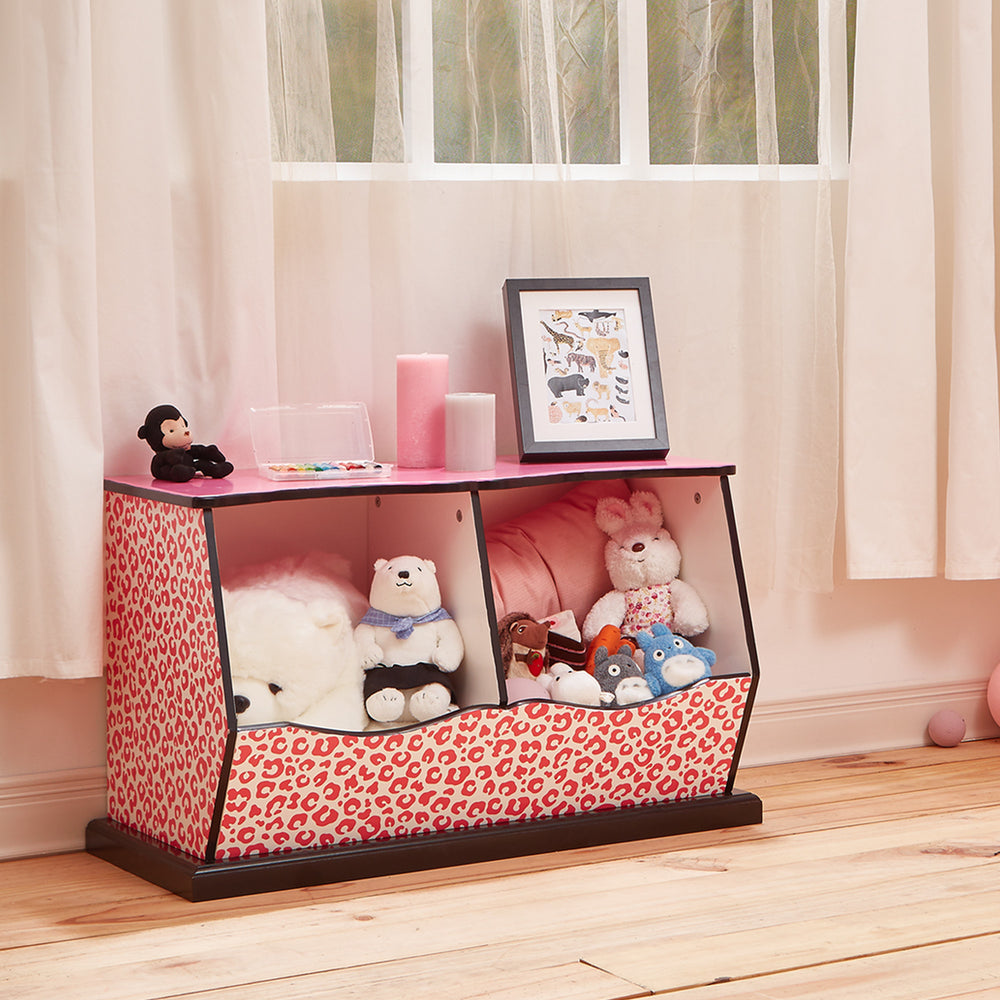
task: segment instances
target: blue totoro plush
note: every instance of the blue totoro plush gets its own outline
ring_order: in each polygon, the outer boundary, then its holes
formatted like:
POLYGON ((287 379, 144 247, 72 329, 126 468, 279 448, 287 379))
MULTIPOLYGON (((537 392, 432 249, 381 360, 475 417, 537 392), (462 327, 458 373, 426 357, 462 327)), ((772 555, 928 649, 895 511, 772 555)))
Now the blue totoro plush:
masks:
POLYGON ((716 661, 716 654, 708 648, 696 647, 684 637, 675 634, 664 624, 654 623, 649 631, 640 631, 637 636, 638 645, 644 652, 644 675, 653 697, 665 695, 710 677, 712 667, 716 661))

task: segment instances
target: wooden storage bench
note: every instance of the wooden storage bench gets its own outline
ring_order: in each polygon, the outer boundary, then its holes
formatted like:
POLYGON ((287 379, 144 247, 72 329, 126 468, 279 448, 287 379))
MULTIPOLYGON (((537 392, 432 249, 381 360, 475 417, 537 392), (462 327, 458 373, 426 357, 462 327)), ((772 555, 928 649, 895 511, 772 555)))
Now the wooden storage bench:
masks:
MULTIPOLYGON (((180 895, 197 900, 758 822, 761 800, 732 787, 759 674, 729 488, 732 466, 666 461, 536 464, 500 460, 491 473, 397 470, 389 478, 277 483, 242 470, 224 480, 169 484, 139 476, 106 482, 106 602, 108 709, 108 815, 87 825, 87 850, 180 895), (698 590, 710 610, 711 630, 698 640, 718 654, 712 677, 692 688, 627 709, 595 709, 535 700, 508 706, 495 633, 504 587, 488 554, 506 528, 582 495, 573 515, 589 526, 587 505, 605 489, 651 489, 662 501, 666 522, 683 553, 682 576, 698 590), (229 676, 221 589, 228 575, 253 562, 318 549, 337 552, 349 561, 357 588, 366 593, 373 559, 409 553, 435 560, 445 602, 467 645, 457 693, 461 711, 431 722, 390 732, 349 733, 285 725, 238 727, 229 676)), ((577 593, 577 620, 611 583, 593 568, 594 538, 588 565, 601 590, 577 593)))

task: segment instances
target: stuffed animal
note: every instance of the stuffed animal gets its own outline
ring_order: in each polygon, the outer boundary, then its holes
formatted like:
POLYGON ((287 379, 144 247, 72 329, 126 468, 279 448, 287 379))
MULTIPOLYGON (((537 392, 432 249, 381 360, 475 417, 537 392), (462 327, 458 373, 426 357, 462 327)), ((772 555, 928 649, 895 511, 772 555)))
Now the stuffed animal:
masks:
POLYGON ((681 635, 694 636, 706 631, 709 623, 706 607, 693 587, 678 579, 681 557, 679 549, 664 525, 660 500, 651 492, 637 491, 627 500, 607 496, 597 502, 594 522, 610 537, 605 547, 605 564, 614 588, 595 603, 584 620, 583 637, 589 643, 605 624, 617 625, 623 633, 633 635, 656 622, 662 623, 681 635))
POLYGON ((369 597, 370 605, 354 632, 365 670, 364 693, 366 711, 373 722, 378 724, 422 722, 456 710, 452 677, 464 658, 464 644, 458 627, 443 606, 434 562, 408 554, 390 559, 376 559, 369 597))
POLYGON ((202 445, 192 443, 192 436, 186 420, 174 405, 164 404, 151 409, 137 432, 138 438, 146 440, 154 452, 150 468, 154 479, 177 482, 186 482, 198 474, 213 478, 224 478, 233 471, 233 467, 216 445, 202 445))
POLYGON ((553 663, 547 673, 542 675, 542 681, 552 700, 564 703, 596 707, 602 706, 601 689, 596 678, 582 669, 576 669, 565 663, 553 663))
POLYGON ((547 644, 550 631, 550 623, 538 621, 525 612, 514 612, 505 616, 498 624, 498 637, 505 678, 530 678, 537 679, 548 666, 547 644))
POLYGON ((337 557, 316 553, 252 566, 229 578, 222 589, 223 604, 232 688, 238 725, 264 725, 282 722, 361 732, 367 724, 362 695, 363 679, 360 657, 354 639, 354 627, 367 605, 365 597, 346 580, 346 563, 337 557))
POLYGON ((658 623, 653 625, 650 631, 639 631, 637 638, 640 647, 644 652, 645 679, 654 697, 670 693, 693 684, 711 676, 711 667, 716 663, 716 655, 712 650, 702 647, 696 647, 687 639, 674 633, 664 625, 658 623))
POLYGON ((587 658, 587 670, 596 678, 601 690, 601 704, 608 706, 626 706, 649 700, 653 697, 648 684, 643 675, 643 671, 634 657, 637 645, 627 637, 623 637, 616 626, 608 625, 601 630, 589 646, 587 658))
POLYGON ((571 612, 563 612, 541 622, 525 612, 514 612, 505 616, 498 624, 498 635, 509 703, 531 697, 546 698, 561 702, 597 706, 601 705, 601 689, 594 677, 583 670, 585 653, 571 612))

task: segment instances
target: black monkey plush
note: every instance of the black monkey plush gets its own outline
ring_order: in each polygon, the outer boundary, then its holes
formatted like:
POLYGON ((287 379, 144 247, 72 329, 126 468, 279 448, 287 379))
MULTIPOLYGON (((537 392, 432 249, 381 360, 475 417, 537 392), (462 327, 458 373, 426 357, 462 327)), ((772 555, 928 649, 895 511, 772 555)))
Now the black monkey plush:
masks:
POLYGON ((191 433, 186 420, 174 405, 164 404, 151 409, 137 432, 138 437, 147 441, 155 453, 151 462, 151 472, 154 478, 176 482, 186 482, 199 473, 210 478, 223 478, 233 471, 233 466, 216 445, 200 445, 191 443, 191 433))

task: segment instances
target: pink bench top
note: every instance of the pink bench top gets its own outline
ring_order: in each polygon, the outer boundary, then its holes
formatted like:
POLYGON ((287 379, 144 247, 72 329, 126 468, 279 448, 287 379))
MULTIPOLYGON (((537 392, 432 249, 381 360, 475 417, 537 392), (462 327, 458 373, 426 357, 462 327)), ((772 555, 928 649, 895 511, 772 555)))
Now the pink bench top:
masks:
POLYGON ((272 480, 260 474, 256 468, 235 470, 229 477, 219 480, 198 477, 186 483, 173 483, 154 479, 150 474, 107 477, 105 487, 108 491, 148 497, 186 506, 208 508, 318 495, 396 493, 481 490, 564 481, 569 482, 599 479, 616 479, 632 475, 689 476, 697 475, 726 476, 736 472, 732 464, 688 460, 669 456, 661 460, 645 460, 558 462, 519 462, 516 457, 499 457, 494 469, 480 472, 454 472, 442 468, 422 469, 400 469, 393 466, 390 475, 339 479, 272 480))

